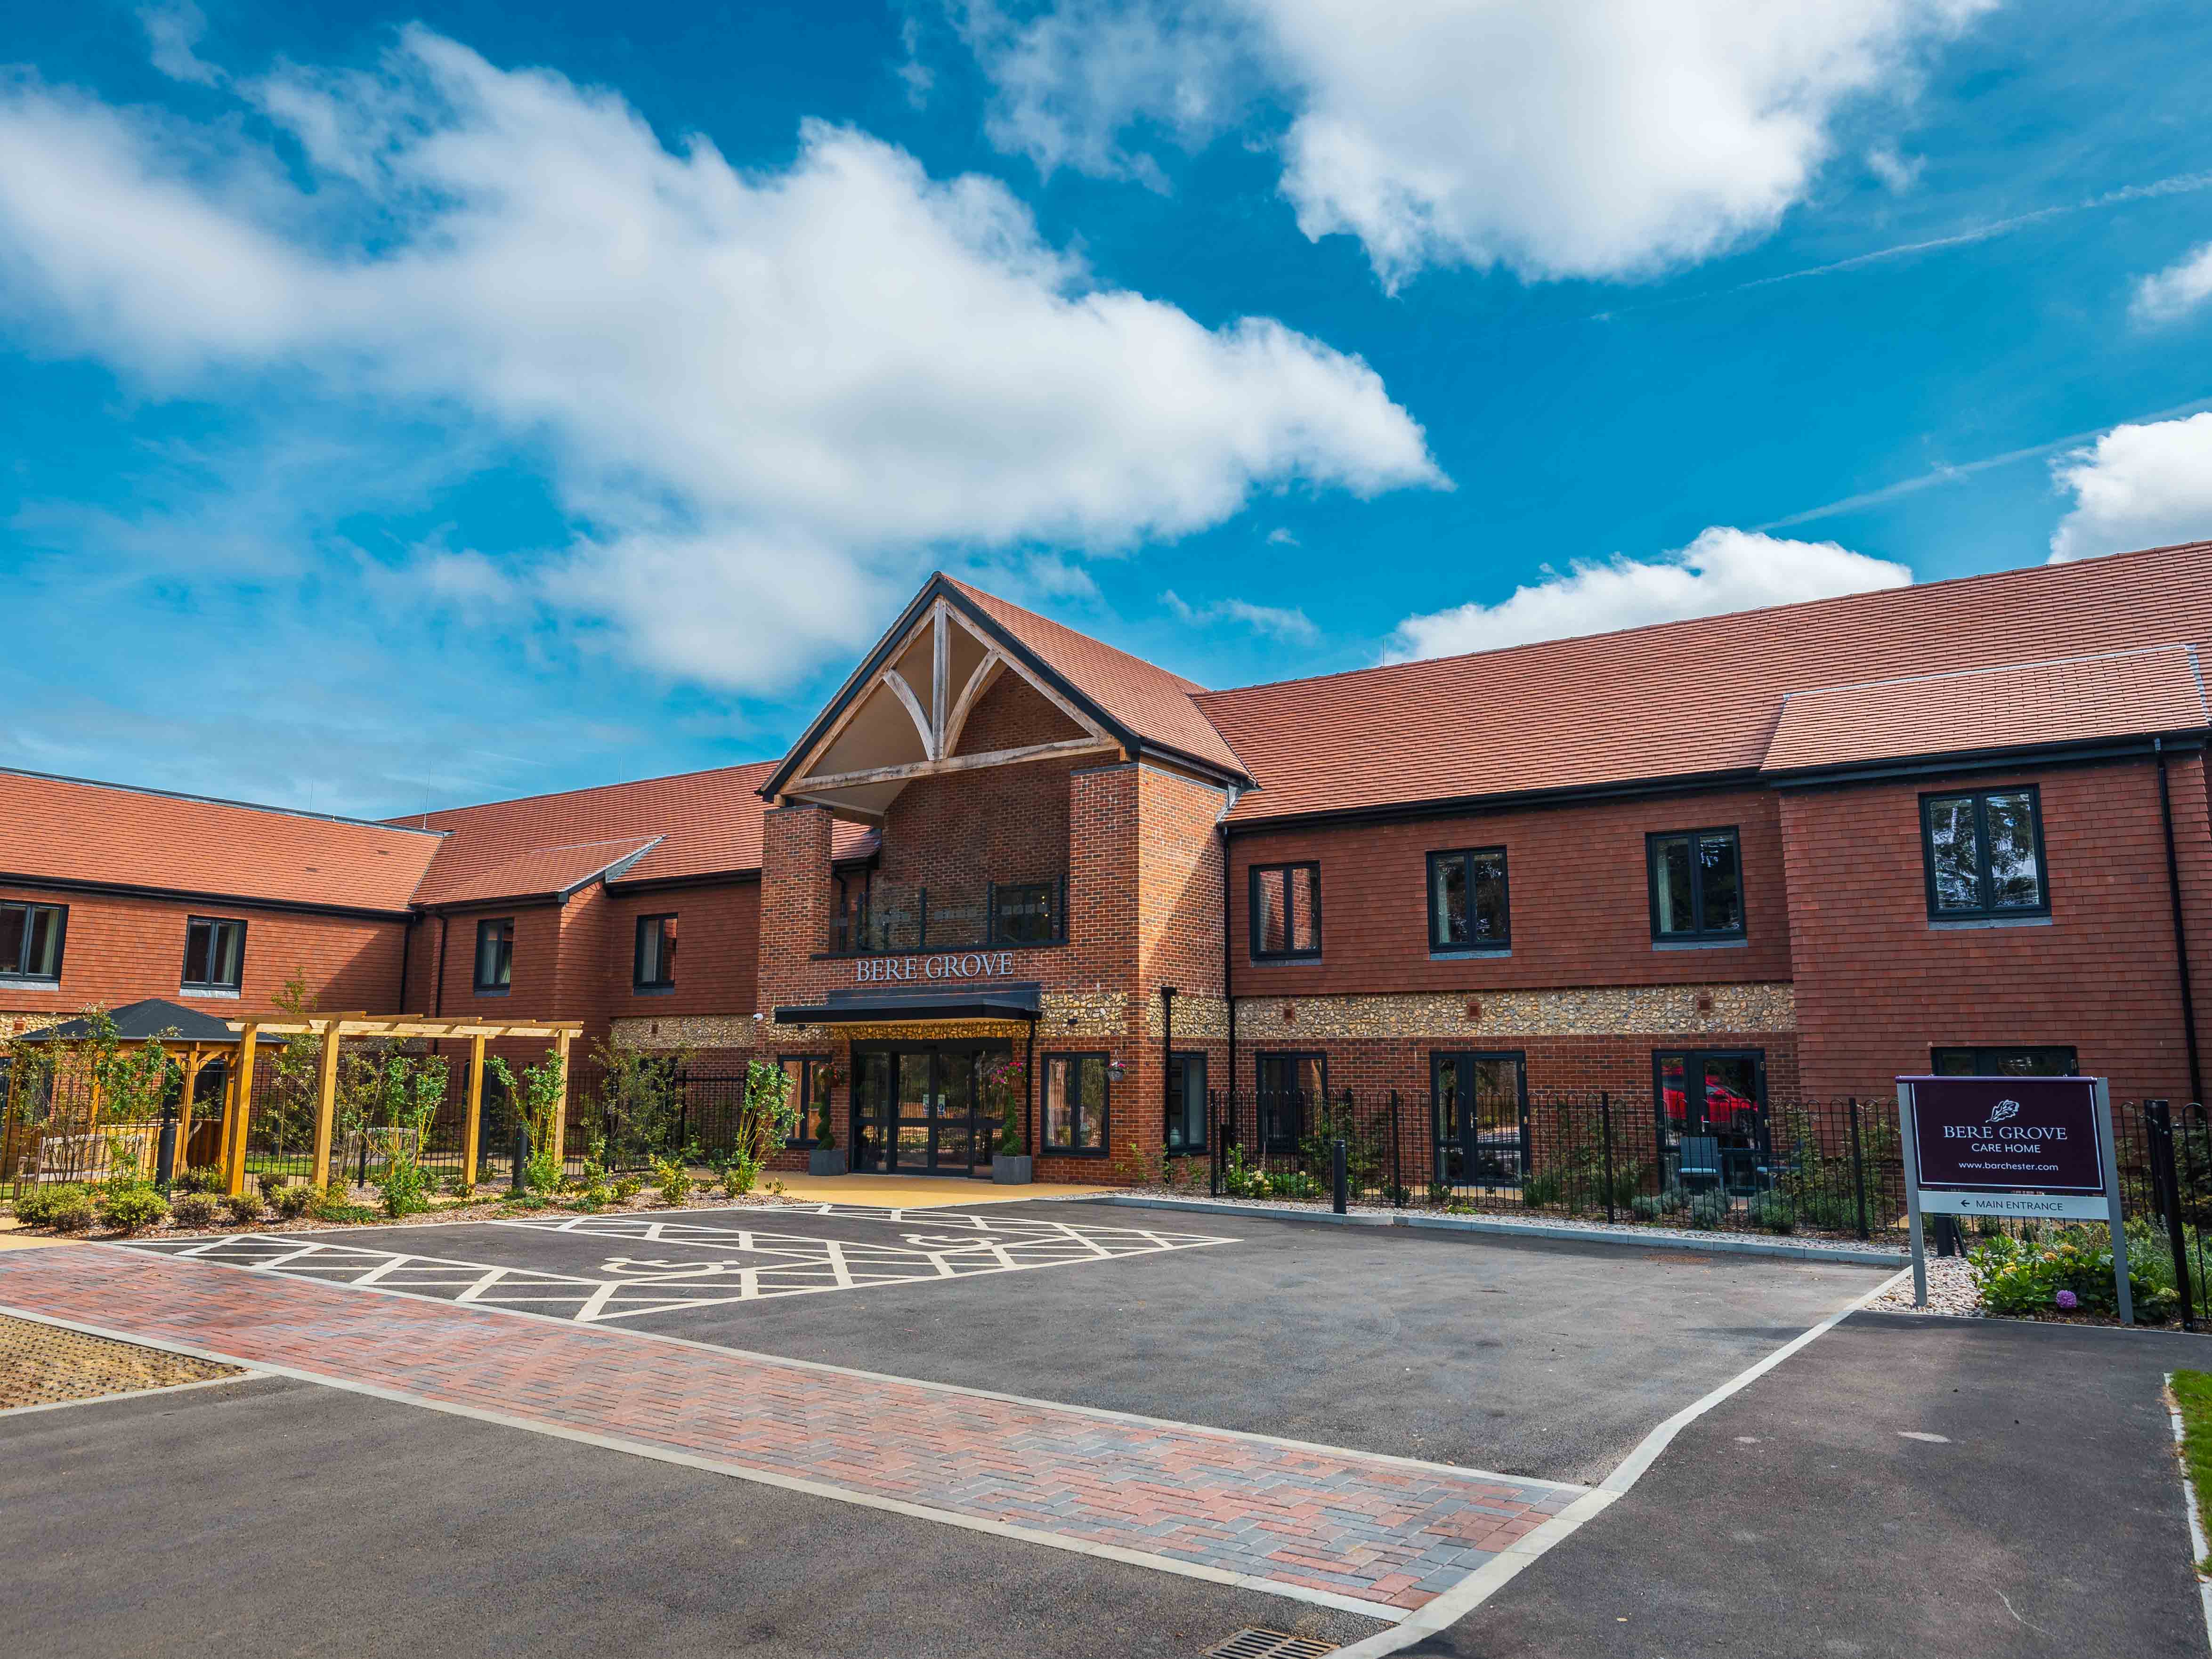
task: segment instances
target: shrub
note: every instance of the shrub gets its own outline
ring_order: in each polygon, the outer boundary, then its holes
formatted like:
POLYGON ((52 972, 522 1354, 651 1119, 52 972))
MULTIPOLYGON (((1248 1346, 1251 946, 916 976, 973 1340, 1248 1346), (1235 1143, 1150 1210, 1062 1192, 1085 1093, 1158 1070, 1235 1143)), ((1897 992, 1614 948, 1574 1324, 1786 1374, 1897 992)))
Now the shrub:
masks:
POLYGON ((316 1196, 312 1188, 305 1185, 281 1187, 270 1199, 270 1206, 283 1221, 295 1221, 308 1214, 314 1206, 316 1196))
POLYGON ((70 1207, 81 1198, 89 1204, 89 1194, 82 1185, 76 1183, 32 1186, 15 1204, 18 1219, 27 1226, 49 1226, 52 1224, 51 1218, 57 1206, 70 1207))
POLYGON ((1687 1224, 1692 1229, 1717 1230, 1727 1225, 1732 1212, 1732 1202, 1725 1191, 1711 1190, 1700 1193, 1690 1200, 1687 1209, 1687 1224))
POLYGON ((688 1169, 682 1160, 657 1160, 654 1165, 655 1181, 660 1202, 668 1206, 680 1206, 687 1202, 690 1195, 693 1182, 688 1169))
POLYGON ((272 1208, 276 1207, 276 1194, 286 1188, 289 1178, 285 1174, 271 1171, 264 1171, 258 1176, 258 1188, 264 1202, 272 1208))
POLYGON ((170 1216, 170 1206, 152 1187, 134 1185, 117 1188, 104 1194, 99 1204, 100 1217, 109 1228, 121 1234, 132 1234, 158 1224, 170 1216))
POLYGON ((94 1221, 94 1211, 90 1195, 82 1188, 71 1188, 52 1200, 46 1208, 44 1224, 58 1233, 79 1234, 89 1231, 94 1221))
POLYGON ((1654 1223, 1672 1221, 1684 1215, 1692 1206, 1692 1196, 1680 1187, 1669 1187, 1656 1194, 1638 1194, 1632 1200, 1631 1208, 1638 1219, 1654 1223))
POLYGON ((318 1220, 331 1224, 356 1224, 374 1220, 375 1212, 368 1206, 354 1203, 343 1181, 334 1180, 330 1187, 319 1193, 306 1188, 299 1189, 308 1194, 307 1212, 318 1220))
POLYGON ((215 1198, 203 1191, 179 1192, 172 1200, 171 1208, 173 1218, 178 1226, 194 1229, 210 1227, 215 1220, 216 1206, 215 1198))
POLYGON ((1786 1235, 1794 1231, 1796 1224, 1796 1210, 1790 1200, 1778 1193, 1763 1193, 1753 1197, 1747 1207, 1748 1218, 1753 1226, 1775 1235, 1786 1235))
POLYGON ((635 1199, 642 1188, 644 1183, 640 1176, 626 1176, 616 1182, 613 1190, 616 1200, 626 1203, 635 1199))
POLYGON ((249 1225, 256 1224, 261 1219, 262 1204, 258 1198, 249 1194, 225 1194, 219 1201, 227 1219, 234 1225, 249 1225))
MULTIPOLYGON (((2062 1310, 2061 1295, 2070 1297, 2072 1306, 2089 1314, 2110 1315, 2118 1312, 2113 1260, 2108 1240, 2096 1231, 2067 1227, 2040 1241, 1999 1236, 1971 1249, 1967 1258, 1985 1310, 2000 1315, 2038 1317, 2062 1310)), ((2169 1318, 2179 1299, 2175 1290, 2144 1273, 2131 1251, 2130 1288, 2137 1320, 2155 1322, 2169 1318)))
POLYGON ((176 1175, 173 1182, 173 1190, 177 1193, 214 1196, 222 1193, 226 1184, 220 1170, 210 1164, 182 1170, 176 1175))
POLYGON ((741 1149, 726 1163, 720 1172, 723 1188, 727 1196, 733 1199, 743 1197, 751 1193, 757 1184, 761 1165, 741 1149))

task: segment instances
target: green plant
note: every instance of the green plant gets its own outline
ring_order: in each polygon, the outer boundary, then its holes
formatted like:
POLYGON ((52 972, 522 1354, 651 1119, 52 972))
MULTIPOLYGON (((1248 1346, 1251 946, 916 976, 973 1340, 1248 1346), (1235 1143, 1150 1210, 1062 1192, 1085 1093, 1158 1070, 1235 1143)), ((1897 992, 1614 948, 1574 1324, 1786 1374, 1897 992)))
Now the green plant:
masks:
POLYGON ((674 1207, 684 1206, 690 1198, 693 1184, 692 1176, 681 1158, 656 1160, 653 1167, 656 1185, 660 1202, 665 1206, 674 1207))
POLYGON ((201 1166, 180 1170, 173 1180, 173 1193, 209 1195, 221 1194, 225 1185, 222 1174, 215 1166, 201 1166))
POLYGON ((745 1196, 752 1191, 758 1179, 761 1166, 739 1151, 725 1162, 720 1171, 721 1183, 726 1195, 733 1199, 745 1196))
POLYGON ((241 1193, 237 1194, 226 1194, 219 1200, 226 1218, 233 1224, 242 1226, 256 1224, 262 1218, 262 1201, 254 1195, 241 1193))
POLYGON ((267 1201, 281 1220, 295 1221, 306 1216, 314 1207, 316 1194, 311 1187, 304 1184, 282 1187, 267 1201))
POLYGON ((197 1229, 210 1226, 214 1221, 216 1206, 214 1198, 204 1191, 180 1192, 172 1199, 171 1210, 173 1221, 178 1227, 197 1229))
POLYGON ((1227 1150, 1224 1163, 1222 1183, 1224 1193, 1232 1197, 1249 1199, 1267 1196, 1269 1189, 1268 1180, 1265 1171, 1248 1164, 1242 1146, 1232 1144, 1227 1150))
POLYGON ((1717 1230, 1726 1226, 1732 1216, 1733 1203, 1726 1191, 1712 1189, 1698 1193, 1688 1204, 1686 1219, 1688 1227, 1701 1230, 1717 1230))
POLYGON ((988 1109, 1000 1121, 994 1151, 1001 1156, 1019 1156, 1024 1149, 1022 1108, 1027 1098, 1027 1073, 1024 1060, 1006 1053, 986 1060, 980 1071, 980 1081, 988 1109))
POLYGON ((271 1171, 264 1171, 256 1177, 263 1200, 272 1207, 276 1206, 277 1194, 285 1188, 289 1178, 285 1174, 271 1171))
POLYGON ((558 1190, 562 1178, 562 1164, 552 1146, 552 1128, 565 1097, 565 1066, 557 1050, 548 1050, 543 1059, 516 1074, 500 1055, 487 1056, 486 1071, 497 1078, 528 1127, 531 1150, 523 1174, 526 1188, 548 1195, 558 1190))
POLYGON ((319 1192, 308 1188, 301 1188, 310 1193, 308 1212, 318 1220, 331 1224, 356 1224, 374 1220, 375 1213, 370 1207, 351 1202, 349 1190, 342 1178, 333 1178, 330 1184, 319 1192))
POLYGON ((1753 1197, 1747 1206, 1747 1215, 1752 1225, 1774 1235, 1786 1235, 1793 1232, 1798 1222, 1793 1204, 1787 1197, 1778 1193, 1761 1193, 1753 1197))
POLYGON ((47 1206, 43 1224, 58 1233, 77 1234, 89 1231, 94 1221, 94 1208, 90 1194, 80 1187, 64 1195, 58 1196, 47 1206))
POLYGON ((773 1152, 796 1138, 799 1113, 790 1074, 779 1064, 757 1059, 747 1065, 744 1101, 738 1116, 732 1155, 749 1158, 756 1169, 765 1164, 773 1152))
POLYGON ((26 1226, 46 1226, 52 1224, 50 1218, 57 1206, 72 1206, 79 1198, 90 1204, 90 1193, 82 1184, 72 1182, 31 1186, 15 1203, 17 1218, 26 1226))
MULTIPOLYGON (((2117 1313, 2114 1263, 2109 1241, 2098 1229, 2063 1226, 2038 1239, 2001 1236, 1978 1244, 1968 1253, 1968 1262, 1984 1309, 1993 1314, 2034 1317, 2072 1311, 2106 1315, 2117 1313)), ((2130 1249, 2130 1285, 2136 1318, 2146 1322, 2160 1322, 2170 1317, 2179 1299, 2171 1282, 2171 1262, 2166 1263, 2166 1283, 2156 1278, 2156 1252, 2130 1249)))
POLYGON ((627 1203, 635 1199, 642 1189, 644 1183, 639 1176, 627 1175, 615 1182, 613 1190, 616 1201, 627 1203))
POLYGON ((156 1225, 171 1215, 170 1205, 150 1186, 132 1185, 110 1190, 103 1194, 98 1205, 100 1218, 108 1228, 127 1236, 156 1225))
POLYGON ((621 1163, 659 1154, 674 1143, 684 1116, 684 1073, 692 1051, 687 1047, 647 1052, 618 1035, 594 1043, 591 1057, 599 1076, 597 1103, 611 1161, 621 1163))

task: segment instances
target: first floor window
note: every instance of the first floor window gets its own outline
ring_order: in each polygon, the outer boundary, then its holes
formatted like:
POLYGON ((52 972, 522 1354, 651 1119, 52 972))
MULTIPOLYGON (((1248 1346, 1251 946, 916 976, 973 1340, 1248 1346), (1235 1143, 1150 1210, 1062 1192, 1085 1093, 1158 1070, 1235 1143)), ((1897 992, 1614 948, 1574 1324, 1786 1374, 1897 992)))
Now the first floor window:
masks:
POLYGON ((1109 1097, 1109 1056, 1103 1054, 1050 1054, 1044 1060, 1042 1149, 1047 1152, 1103 1154, 1107 1151, 1109 1097))
POLYGON ((58 981, 61 971, 67 911, 65 907, 29 903, 0 902, 0 976, 58 981))
POLYGON ((673 914, 640 916, 637 920, 634 957, 634 988, 640 990, 672 988, 675 981, 678 916, 673 914))
POLYGON ((477 926, 473 985, 477 993, 505 992, 510 988, 514 938, 514 919, 509 918, 480 920, 477 926))
POLYGON ((1657 942, 1737 939, 1745 935, 1739 836, 1735 827, 1653 835, 1647 838, 1652 935, 1657 942))
POLYGON ((1510 943, 1505 848, 1492 848, 1431 853, 1428 855, 1430 945, 1432 950, 1504 948, 1510 943))
POLYGON ((1322 947, 1318 863, 1254 867, 1250 872, 1250 954, 1255 960, 1319 955, 1322 947))
POLYGON ((1984 1045, 1936 1047, 1931 1051, 1931 1071, 1937 1075, 1991 1077, 2006 1076, 2070 1076, 2078 1074, 2077 1051, 2071 1045, 1984 1045))
POLYGON ((238 991, 241 983, 246 924, 242 920, 189 918, 186 946, 181 980, 183 989, 238 991))
POLYGON ((996 884, 991 889, 990 943, 1004 945, 1028 945, 1050 943, 1060 937, 1054 901, 1059 886, 1054 881, 996 884))
POLYGON ((1173 1054, 1169 1061, 1165 1124, 1165 1146, 1171 1155, 1203 1151, 1206 1146, 1207 1058, 1203 1053, 1173 1054))
POLYGON ((2049 914, 2049 902, 2044 877, 2039 791, 2033 786, 2002 790, 1923 797, 1923 833, 1929 913, 1932 920, 1972 920, 2049 914))
POLYGON ((793 1147, 816 1146, 822 1115, 830 1097, 823 1079, 830 1061, 827 1055, 782 1055, 777 1060, 790 1085, 789 1102, 797 1113, 788 1145, 793 1147))
POLYGON ((1325 1055, 1318 1053, 1277 1053, 1257 1055, 1259 1127, 1264 1150, 1273 1151, 1294 1150, 1306 1133, 1307 1124, 1315 1121, 1327 1093, 1327 1066, 1325 1055))

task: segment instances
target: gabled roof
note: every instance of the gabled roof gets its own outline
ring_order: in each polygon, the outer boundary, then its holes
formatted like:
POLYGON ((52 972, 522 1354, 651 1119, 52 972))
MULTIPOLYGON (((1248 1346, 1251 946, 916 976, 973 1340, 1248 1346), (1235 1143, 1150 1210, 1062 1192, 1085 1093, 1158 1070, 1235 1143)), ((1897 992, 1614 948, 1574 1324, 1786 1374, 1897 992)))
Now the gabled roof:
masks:
POLYGON ((1241 779, 1245 774, 1241 762, 1192 698, 1206 690, 1198 684, 959 580, 945 576, 944 584, 1113 720, 1145 742, 1196 759, 1241 779))
MULTIPOLYGON (((774 763, 755 763, 439 811, 410 820, 447 832, 448 837, 416 896, 424 905, 456 902, 455 895, 477 893, 481 881, 501 886, 512 878, 492 874, 528 855, 612 841, 653 842, 642 856, 619 873, 623 881, 643 882, 756 872, 761 866, 766 804, 757 791, 774 763)), ((833 836, 833 852, 840 859, 856 855, 869 832, 841 823, 833 836)))
POLYGON ((1904 678, 1788 694, 1761 769, 1770 774, 1840 767, 1896 758, 1996 751, 2203 728, 2209 715, 2195 646, 2175 645, 2097 655, 1904 678))
POLYGON ((0 769, 0 880, 58 881, 336 909, 404 912, 443 838, 416 830, 33 773, 0 769))
POLYGON ((2212 543, 2198 543, 1492 651, 1196 696, 1196 706, 1217 726, 1261 787, 1237 802, 1231 820, 1254 821, 1759 773, 1789 693, 1950 671, 2212 641, 2212 543))
MULTIPOLYGON (((232 1030, 224 1018, 163 999, 145 999, 108 1011, 121 1042, 142 1042, 150 1038, 212 1044, 236 1044, 240 1034, 232 1030)), ((89 1035, 89 1022, 79 1016, 51 1027, 25 1033, 20 1040, 36 1042, 81 1040, 89 1035)), ((282 1045, 283 1037, 263 1035, 258 1043, 282 1045)))
POLYGON ((427 888, 416 896, 418 903, 451 905, 516 898, 566 898, 592 880, 624 872, 661 839, 658 836, 587 842, 562 847, 533 848, 441 889, 427 888))

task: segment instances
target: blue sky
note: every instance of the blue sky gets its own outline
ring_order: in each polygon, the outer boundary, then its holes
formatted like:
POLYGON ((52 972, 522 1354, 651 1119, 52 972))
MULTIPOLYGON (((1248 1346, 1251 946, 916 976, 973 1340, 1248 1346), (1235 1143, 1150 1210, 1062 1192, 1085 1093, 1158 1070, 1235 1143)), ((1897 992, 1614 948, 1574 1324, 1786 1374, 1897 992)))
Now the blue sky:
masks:
POLYGON ((1382 21, 1350 0, 1079 0, 787 6, 299 7, 209 0, 200 5, 17 9, 0 78, 0 532, 12 648, 0 662, 0 763, 376 816, 775 755, 929 569, 947 567, 1214 685, 1278 678, 2212 534, 2212 125, 2202 110, 2212 13, 2186 3, 2103 7, 1965 0, 1686 1, 1659 23, 1631 0, 1466 0, 1382 21))

